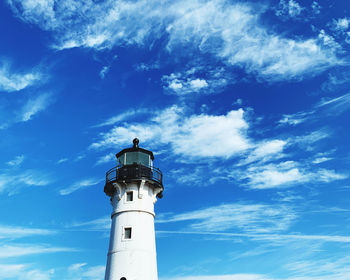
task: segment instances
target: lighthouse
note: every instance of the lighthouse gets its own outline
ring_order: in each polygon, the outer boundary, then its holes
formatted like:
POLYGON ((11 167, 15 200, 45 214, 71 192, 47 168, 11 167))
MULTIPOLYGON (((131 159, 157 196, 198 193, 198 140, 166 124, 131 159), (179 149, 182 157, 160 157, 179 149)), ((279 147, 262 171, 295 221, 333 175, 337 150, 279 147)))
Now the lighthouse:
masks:
POLYGON ((139 141, 136 137, 133 141, 133 147, 124 149, 116 154, 117 162, 117 166, 109 170, 106 174, 106 183, 103 191, 109 196, 113 210, 111 216, 112 221, 111 225, 109 249, 107 257, 107 262, 105 276, 105 280, 158 280, 155 237, 154 220, 155 216, 154 207, 157 198, 162 198, 163 187, 161 171, 153 166, 154 156, 152 152, 139 147, 139 141))

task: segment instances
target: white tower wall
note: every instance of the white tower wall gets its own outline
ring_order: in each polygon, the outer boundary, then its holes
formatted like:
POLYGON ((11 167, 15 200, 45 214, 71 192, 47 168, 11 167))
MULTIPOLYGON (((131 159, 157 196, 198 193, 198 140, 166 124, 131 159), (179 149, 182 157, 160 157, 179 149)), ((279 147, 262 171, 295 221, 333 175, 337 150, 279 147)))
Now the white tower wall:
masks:
POLYGON ((158 280, 157 267, 154 222, 154 206, 157 194, 161 191, 161 188, 155 186, 155 185, 145 181, 141 181, 130 183, 113 183, 116 190, 111 199, 111 203, 113 207, 109 250, 106 269, 105 280, 121 280, 124 276, 126 280, 158 280), (130 192, 132 192, 132 201, 128 201, 130 198, 130 192), (129 236, 129 229, 131 229, 131 236, 129 236))

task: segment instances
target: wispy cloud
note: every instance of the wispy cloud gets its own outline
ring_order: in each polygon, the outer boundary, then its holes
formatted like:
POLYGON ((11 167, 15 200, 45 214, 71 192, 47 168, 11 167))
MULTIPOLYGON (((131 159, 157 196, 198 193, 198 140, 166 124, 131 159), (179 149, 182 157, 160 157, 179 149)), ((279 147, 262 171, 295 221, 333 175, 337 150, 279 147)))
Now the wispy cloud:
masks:
POLYGON ((101 70, 99 74, 100 78, 103 79, 104 79, 106 75, 109 71, 110 70, 110 66, 104 66, 101 70))
POLYGON ((306 121, 311 117, 314 112, 312 111, 309 111, 305 112, 300 112, 293 114, 287 114, 283 115, 282 119, 279 120, 279 124, 284 125, 290 125, 294 126, 305 122, 306 121))
POLYGON ((189 94, 198 93, 216 93, 220 92, 223 88, 229 84, 234 82, 235 79, 232 73, 228 73, 222 66, 221 68, 209 69, 212 67, 203 65, 190 68, 190 69, 183 72, 172 73, 169 75, 164 75, 162 79, 166 92, 173 93, 182 96, 189 94))
POLYGON ((312 110, 302 112, 298 112, 293 114, 289 114, 283 115, 282 119, 278 122, 282 125, 294 125, 292 126, 298 125, 307 121, 314 121, 320 119, 324 117, 335 116, 339 115, 350 109, 350 93, 348 93, 338 97, 332 98, 324 98, 313 106, 312 110))
POLYGON ((20 166, 24 160, 24 155, 18 155, 20 156, 16 156, 13 160, 8 161, 7 164, 8 165, 12 167, 20 166))
POLYGON ((100 231, 104 231, 108 230, 109 231, 111 224, 111 219, 109 216, 105 216, 100 218, 85 222, 77 222, 73 223, 67 227, 83 228, 85 230, 100 231))
POLYGON ((273 280, 273 279, 263 275, 255 274, 231 274, 229 275, 208 275, 188 276, 181 276, 169 277, 171 278, 163 277, 159 279, 161 280, 273 280))
POLYGON ((17 73, 10 70, 8 65, 4 64, 0 65, 0 91, 4 91, 8 92, 19 91, 23 89, 32 85, 40 80, 41 76, 38 72, 35 71, 27 73, 17 73))
POLYGON ((140 109, 132 109, 125 111, 106 120, 99 124, 94 126, 95 127, 100 127, 113 125, 117 123, 136 116, 146 114, 152 114, 153 112, 148 109, 142 108, 140 109))
POLYGON ((40 95, 29 99, 25 105, 24 105, 20 111, 19 121, 27 122, 28 121, 32 119, 32 117, 41 111, 45 110, 47 106, 51 104, 52 100, 52 98, 51 94, 42 94, 40 95))
POLYGON ((237 165, 243 165, 251 163, 257 161, 263 162, 268 161, 272 159, 276 160, 284 156, 283 153, 284 148, 288 145, 288 141, 284 140, 275 139, 273 140, 263 141, 263 142, 255 144, 255 148, 237 165))
POLYGON ((13 279, 30 280, 34 279, 39 280, 50 280, 54 274, 55 269, 51 269, 47 271, 44 271, 33 268, 31 265, 26 264, 0 264, 0 278, 3 279, 13 279))
POLYGON ((350 19, 349 17, 345 17, 343 18, 333 19, 332 23, 330 25, 331 29, 338 32, 345 32, 349 30, 350 28, 350 19))
POLYGON ((304 280, 313 279, 327 280, 336 279, 348 279, 350 275, 350 271, 349 264, 350 260, 348 256, 340 258, 336 258, 333 256, 328 256, 327 258, 307 260, 296 260, 289 263, 284 266, 295 274, 304 275, 310 275, 310 277, 305 277, 304 280))
POLYGON ((293 0, 288 0, 290 1, 284 0, 280 0, 278 8, 276 11, 276 15, 278 16, 290 18, 294 18, 299 16, 302 12, 304 9, 297 1, 293 0))
POLYGON ((92 186, 93 186, 102 182, 102 180, 101 179, 93 178, 89 178, 77 182, 66 188, 64 188, 59 191, 60 195, 68 195, 78 190, 92 186))
POLYGON ((338 115, 349 109, 350 109, 350 93, 348 93, 341 96, 334 98, 328 99, 324 99, 317 104, 316 107, 321 109, 326 110, 334 115, 338 115))
MULTIPOLYGON (((167 51, 175 51, 180 45, 180 50, 185 45, 202 54, 209 54, 231 66, 242 67, 249 73, 270 81, 299 78, 306 74, 314 75, 342 62, 337 57, 337 50, 324 44, 319 38, 299 39, 289 38, 271 31, 274 29, 261 25, 260 17, 268 7, 251 3, 233 3, 221 0, 193 1, 167 1, 161 5, 156 1, 139 1, 135 2, 106 0, 95 3, 75 0, 74 4, 46 2, 33 4, 27 1, 10 0, 9 4, 16 16, 27 22, 37 24, 44 29, 53 31, 57 40, 56 48, 60 49, 78 47, 85 47, 101 49, 119 45, 131 45, 143 46, 160 38, 167 33, 168 37, 167 51)), ((282 8, 290 15, 295 16, 300 14, 302 9, 296 0, 288 0, 282 8)))
POLYGON ((28 170, 23 170, 19 173, 15 171, 11 170, 4 173, 0 175, 0 193, 6 191, 10 195, 18 193, 23 187, 34 186, 44 186, 50 184, 52 180, 49 175, 37 170, 31 169, 26 169, 28 170))
POLYGON ((57 164, 61 164, 68 161, 68 158, 62 158, 58 160, 57 163, 57 164))
POLYGON ((100 165, 106 163, 111 162, 116 160, 115 153, 110 153, 106 155, 101 157, 97 160, 96 165, 100 165))
POLYGON ((232 203, 230 204, 224 204, 180 214, 179 214, 156 220, 157 223, 181 222, 188 221, 192 222, 188 227, 193 230, 204 231, 223 232, 230 229, 247 233, 269 233, 287 230, 297 217, 296 213, 291 207, 284 205, 247 204, 245 203, 232 203))
POLYGON ((67 252, 75 251, 76 250, 71 248, 57 247, 42 246, 34 245, 28 245, 18 244, 16 245, 0 245, 0 259, 5 259, 9 258, 25 256, 29 255, 46 254, 50 253, 67 252))
POLYGON ((334 170, 322 169, 314 169, 293 161, 283 161, 285 162, 271 163, 263 165, 254 165, 250 166, 245 170, 236 170, 228 177, 235 177, 244 182, 245 180, 249 188, 258 189, 265 189, 285 187, 289 187, 297 184, 308 183, 314 184, 317 183, 327 183, 332 181, 341 180, 348 178, 348 174, 338 173, 334 170))
POLYGON ((49 235, 54 234, 57 232, 56 231, 44 229, 32 228, 24 227, 12 226, 8 226, 0 225, 0 239, 11 239, 40 235, 49 235))
POLYGON ((292 234, 256 234, 242 233, 220 232, 215 232, 207 231, 209 232, 201 231, 168 231, 158 230, 157 233, 164 234, 170 234, 191 235, 195 235, 220 236, 228 238, 248 238, 254 240, 275 242, 278 244, 283 243, 287 243, 293 241, 312 241, 327 242, 346 243, 350 243, 350 236, 332 235, 314 235, 292 234))
POLYGON ((87 263, 75 263, 77 264, 72 264, 68 269, 68 274, 70 278, 71 279, 80 280, 84 279, 85 280, 98 280, 103 279, 105 271, 105 265, 93 266, 88 266, 87 263))

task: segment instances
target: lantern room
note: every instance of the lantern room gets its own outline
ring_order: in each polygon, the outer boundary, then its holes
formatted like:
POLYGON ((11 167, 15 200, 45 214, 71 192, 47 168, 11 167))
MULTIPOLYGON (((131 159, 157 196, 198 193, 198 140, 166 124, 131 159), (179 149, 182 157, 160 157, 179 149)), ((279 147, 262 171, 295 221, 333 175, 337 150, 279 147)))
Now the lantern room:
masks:
POLYGON ((139 141, 136 137, 133 141, 134 146, 131 148, 124 149, 117 154, 116 156, 118 161, 118 165, 121 167, 127 165, 134 165, 132 164, 142 165, 148 167, 152 167, 153 163, 154 157, 152 152, 141 148, 139 146, 139 141))
MULTIPOLYGON (((136 137, 133 141, 133 147, 124 149, 117 154, 116 153, 117 162, 117 166, 109 170, 106 174, 106 182, 104 190, 108 196, 113 196, 115 190, 114 183, 126 183, 138 181, 144 181, 148 183, 155 188, 159 188, 163 191, 162 175, 161 171, 153 166, 154 156, 152 152, 139 147, 139 141, 136 137)), ((162 191, 157 195, 160 199, 162 196, 162 191)))

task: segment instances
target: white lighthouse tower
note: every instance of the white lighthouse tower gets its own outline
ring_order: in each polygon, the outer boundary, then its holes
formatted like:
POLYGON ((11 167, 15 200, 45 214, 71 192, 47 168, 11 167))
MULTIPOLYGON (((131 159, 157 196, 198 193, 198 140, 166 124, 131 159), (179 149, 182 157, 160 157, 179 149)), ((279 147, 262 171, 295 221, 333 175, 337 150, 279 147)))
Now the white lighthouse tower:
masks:
POLYGON ((133 141, 133 147, 122 150, 116 156, 119 164, 106 173, 106 184, 104 188, 104 192, 111 197, 111 203, 113 207, 109 249, 105 276, 105 280, 158 280, 157 267, 155 237, 154 222, 154 205, 158 198, 162 197, 163 186, 162 181, 162 174, 159 169, 153 167, 153 163, 154 157, 152 152, 139 147, 139 141, 136 137, 133 141))

